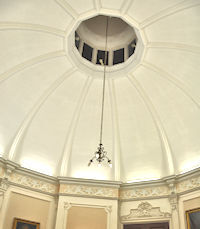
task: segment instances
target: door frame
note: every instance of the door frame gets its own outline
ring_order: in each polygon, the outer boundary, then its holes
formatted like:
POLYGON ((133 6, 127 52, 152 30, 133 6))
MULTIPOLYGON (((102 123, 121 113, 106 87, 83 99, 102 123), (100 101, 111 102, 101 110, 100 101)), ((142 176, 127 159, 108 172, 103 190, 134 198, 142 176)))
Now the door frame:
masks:
POLYGON ((120 224, 120 229, 124 229, 124 224, 138 224, 153 223, 161 223, 168 222, 169 224, 169 229, 172 229, 172 222, 171 218, 161 218, 163 219, 157 218, 142 218, 138 219, 121 221, 120 224))

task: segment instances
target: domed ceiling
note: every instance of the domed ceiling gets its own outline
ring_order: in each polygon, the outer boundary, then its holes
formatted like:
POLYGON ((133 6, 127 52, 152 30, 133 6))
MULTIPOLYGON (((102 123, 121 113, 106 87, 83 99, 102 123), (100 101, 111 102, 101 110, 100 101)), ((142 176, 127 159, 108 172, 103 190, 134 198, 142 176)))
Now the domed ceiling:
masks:
POLYGON ((194 0, 84 0, 0 0, 0 7, 0 147, 1 157, 15 162, 29 169, 53 176, 61 176, 121 181, 128 182, 159 179, 171 175, 183 173, 200 166, 200 0, 194 0), (98 145, 101 107, 102 79, 102 66, 96 66, 80 56, 74 44, 74 33, 81 22, 98 15, 105 15, 118 17, 136 29, 142 41, 143 48, 136 50, 138 59, 114 66, 109 72, 106 81, 106 89, 103 143, 113 164, 113 169, 106 166, 99 167, 95 165, 87 166, 98 145))

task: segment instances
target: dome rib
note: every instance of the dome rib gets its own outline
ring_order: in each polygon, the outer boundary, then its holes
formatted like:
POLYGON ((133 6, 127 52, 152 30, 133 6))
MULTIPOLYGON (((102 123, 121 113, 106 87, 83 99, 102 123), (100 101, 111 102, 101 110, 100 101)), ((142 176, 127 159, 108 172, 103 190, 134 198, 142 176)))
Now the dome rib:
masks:
POLYGON ((21 63, 17 65, 16 65, 8 70, 2 74, 0 76, 0 84, 1 84, 6 80, 8 79, 16 73, 17 73, 25 69, 30 67, 43 61, 49 60, 57 57, 61 57, 66 55, 64 51, 63 50, 59 50, 57 51, 51 52, 35 57, 21 63))
POLYGON ((129 74, 128 79, 131 84, 138 92, 144 102, 152 117, 154 123, 158 132, 158 135, 160 139, 162 148, 163 148, 163 153, 165 153, 166 160, 167 164, 166 162, 169 171, 169 175, 171 175, 175 174, 175 166, 171 148, 166 132, 158 115, 154 106, 149 98, 149 97, 145 92, 142 87, 133 74, 129 74))
POLYGON ((151 25, 164 18, 172 15, 183 10, 191 8, 196 6, 200 4, 198 0, 194 1, 193 1, 187 0, 189 1, 183 1, 179 3, 161 11, 148 18, 147 18, 142 22, 140 24, 141 29, 143 29, 151 25))
POLYGON ((93 3, 96 10, 99 11, 101 7, 101 0, 93 0, 93 3))
POLYGON ((74 9, 75 8, 72 8, 70 4, 69 4, 64 0, 55 0, 55 1, 64 11, 75 19, 78 18, 79 15, 78 14, 74 9))
POLYGON ((38 24, 25 23, 19 22, 0 22, 0 30, 27 30, 36 31, 53 34, 54 35, 62 37, 65 37, 65 32, 62 30, 55 28, 38 24))
POLYGON ((200 46, 190 45, 181 43, 163 42, 150 42, 147 44, 147 48, 159 48, 170 49, 181 50, 194 53, 200 54, 200 46))
POLYGON ((187 87, 182 81, 178 80, 177 79, 177 78, 168 73, 162 69, 146 61, 143 61, 142 65, 150 70, 151 70, 157 73, 162 77, 165 76, 163 77, 169 81, 169 82, 173 84, 178 88, 188 97, 189 97, 192 102, 199 108, 200 108, 200 99, 196 96, 198 95, 194 95, 194 93, 188 88, 187 87))
POLYGON ((67 79, 77 70, 75 69, 77 68, 73 67, 56 80, 44 93, 38 100, 34 105, 29 113, 28 113, 16 134, 13 141, 8 154, 8 159, 11 160, 15 160, 16 156, 20 156, 17 153, 17 149, 21 142, 21 141, 23 138, 32 121, 42 106, 53 92, 67 79))
POLYGON ((131 5, 132 5, 134 1, 130 0, 124 0, 121 7, 120 11, 122 15, 125 15, 127 12, 130 7, 131 9, 131 5))
POLYGON ((114 170, 115 179, 116 181, 120 181, 122 176, 121 177, 122 170, 120 160, 121 162, 121 143, 119 129, 119 122, 117 106, 116 92, 114 82, 114 80, 108 79, 108 83, 110 98, 111 110, 112 114, 113 130, 113 147, 114 157, 115 163, 114 161, 114 166, 115 172, 114 170))
POLYGON ((60 162, 60 170, 59 174, 62 176, 67 176, 69 173, 69 168, 71 153, 71 151, 76 130, 81 112, 83 106, 87 97, 87 95, 93 81, 92 77, 88 77, 86 80, 86 81, 81 92, 76 106, 73 113, 74 114, 72 120, 71 120, 69 129, 67 132, 63 146, 63 151, 61 155, 60 162))

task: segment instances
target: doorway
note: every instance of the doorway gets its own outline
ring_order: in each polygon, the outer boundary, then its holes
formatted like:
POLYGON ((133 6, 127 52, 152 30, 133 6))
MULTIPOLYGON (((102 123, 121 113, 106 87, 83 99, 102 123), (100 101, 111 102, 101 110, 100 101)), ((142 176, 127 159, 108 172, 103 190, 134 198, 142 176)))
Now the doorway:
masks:
POLYGON ((169 224, 167 223, 150 223, 148 224, 130 224, 124 225, 124 229, 169 229, 169 224))

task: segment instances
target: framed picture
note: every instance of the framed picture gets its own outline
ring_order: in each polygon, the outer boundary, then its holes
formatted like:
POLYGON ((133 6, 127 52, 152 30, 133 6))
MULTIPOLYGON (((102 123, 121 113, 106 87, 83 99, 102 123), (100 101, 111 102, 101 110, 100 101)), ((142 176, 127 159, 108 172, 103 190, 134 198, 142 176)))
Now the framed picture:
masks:
POLYGON ((39 229, 40 227, 40 223, 29 221, 23 219, 15 218, 14 217, 13 228, 14 229, 39 229))
POLYGON ((200 208, 196 209, 190 210, 186 212, 187 228, 188 229, 199 229, 200 221, 200 208))

